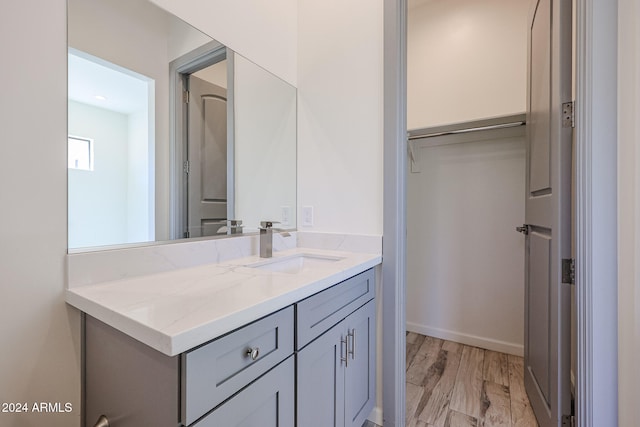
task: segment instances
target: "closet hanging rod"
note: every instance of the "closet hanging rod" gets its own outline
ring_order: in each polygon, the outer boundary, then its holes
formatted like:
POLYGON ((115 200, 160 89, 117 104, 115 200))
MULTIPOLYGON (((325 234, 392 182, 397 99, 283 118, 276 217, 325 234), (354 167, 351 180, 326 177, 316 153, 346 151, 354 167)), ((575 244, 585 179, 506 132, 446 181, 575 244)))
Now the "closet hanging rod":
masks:
POLYGON ((420 129, 416 129, 412 130, 407 133, 408 140, 414 140, 442 136, 469 133, 479 131, 491 130, 508 128, 522 126, 526 124, 526 114, 519 114, 506 116, 473 121, 433 127, 420 129))

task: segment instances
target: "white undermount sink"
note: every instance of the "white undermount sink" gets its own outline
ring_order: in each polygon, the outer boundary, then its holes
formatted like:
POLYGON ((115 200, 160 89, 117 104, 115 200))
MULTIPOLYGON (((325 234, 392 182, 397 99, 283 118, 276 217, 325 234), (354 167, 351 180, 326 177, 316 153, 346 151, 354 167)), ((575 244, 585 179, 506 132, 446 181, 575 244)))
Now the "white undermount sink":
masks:
POLYGON ((344 259, 343 257, 312 254, 296 254, 288 256, 266 259, 266 260, 247 265, 247 267, 276 272, 280 272, 292 274, 298 273, 304 270, 318 268, 344 259))

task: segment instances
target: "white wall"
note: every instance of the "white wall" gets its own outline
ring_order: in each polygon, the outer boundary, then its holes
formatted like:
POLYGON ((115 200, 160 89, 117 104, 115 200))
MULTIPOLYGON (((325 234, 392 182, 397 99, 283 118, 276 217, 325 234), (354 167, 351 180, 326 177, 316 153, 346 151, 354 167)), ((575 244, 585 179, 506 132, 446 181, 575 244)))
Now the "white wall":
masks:
POLYGON ((407 329, 425 334, 515 354, 522 354, 524 323, 524 237, 514 230, 524 219, 525 146, 523 137, 420 148, 418 152, 421 173, 409 173, 407 184, 407 329))
POLYGON ((239 55, 234 55, 234 63, 235 177, 235 217, 242 220, 246 229, 256 230, 262 220, 283 221, 281 214, 281 207, 289 207, 290 215, 290 224, 278 224, 277 227, 295 228, 296 191, 296 89, 239 55))
POLYGON ((66 2, 62 0, 27 0, 19 2, 3 3, 0 15, 0 56, 15 65, 2 67, 0 73, 5 84, 0 102, 0 125, 2 132, 0 143, 0 157, 3 161, 0 170, 0 343, 3 350, 0 359, 0 402, 71 402, 74 411, 64 414, 10 414, 0 412, 0 426, 53 426, 63 427, 80 426, 80 325, 78 312, 64 304, 66 240, 66 177, 67 171, 66 148, 67 142, 66 119, 66 2))
POLYGON ((173 16, 170 15, 169 24, 168 53, 170 61, 176 59, 183 55, 188 53, 204 44, 211 42, 211 37, 203 33, 184 21, 173 16))
POLYGON ((69 100, 68 115, 68 130, 71 135, 94 139, 94 171, 68 169, 69 231, 69 248, 109 245, 128 242, 128 232, 129 140, 128 115, 111 111, 69 100))
MULTIPOLYGON (((407 226, 408 230, 407 263, 407 329, 421 333, 515 354, 522 354, 524 323, 524 238, 513 229, 524 222, 525 161, 524 138, 507 139, 423 148, 417 151, 420 173, 409 173, 407 192, 407 226)), ((522 112, 525 108, 526 87, 527 17, 530 2, 523 0, 492 0, 480 2, 472 0, 410 1, 408 24, 408 128, 419 128, 522 112)))
POLYGON ((297 0, 274 0, 268 1, 254 0, 241 2, 217 0, 150 0, 154 3, 184 20, 233 50, 267 69, 269 71, 295 86, 297 81, 297 0))
POLYGON ((192 74, 192 75, 226 89, 228 85, 228 78, 227 74, 228 62, 227 60, 223 60, 203 69, 196 72, 192 74))
POLYGON ((640 142, 640 127, 637 118, 640 113, 640 81, 638 77, 640 70, 640 9, 636 1, 620 0, 618 4, 619 48, 618 139, 618 313, 618 372, 619 426, 635 426, 640 418, 640 372, 637 368, 637 362, 640 357, 640 150, 637 146, 640 142))
POLYGON ((526 93, 527 16, 530 4, 530 0, 411 0, 408 23, 407 69, 409 85, 408 96, 408 129, 412 129, 502 115, 524 112, 526 93))
POLYGON ((382 234, 382 119, 383 97, 382 75, 383 61, 382 1, 359 0, 347 2, 332 0, 319 2, 299 2, 298 86, 298 206, 314 206, 314 226, 303 230, 373 234, 382 234))
MULTIPOLYGON (((155 170, 153 166, 155 158, 155 138, 153 137, 155 126, 153 105, 149 105, 150 111, 146 109, 127 114, 128 146, 127 156, 126 221, 127 232, 125 242, 129 243, 151 241, 155 241, 155 205, 153 196, 155 192, 155 170)), ((153 84, 149 94, 153 98, 153 84)))

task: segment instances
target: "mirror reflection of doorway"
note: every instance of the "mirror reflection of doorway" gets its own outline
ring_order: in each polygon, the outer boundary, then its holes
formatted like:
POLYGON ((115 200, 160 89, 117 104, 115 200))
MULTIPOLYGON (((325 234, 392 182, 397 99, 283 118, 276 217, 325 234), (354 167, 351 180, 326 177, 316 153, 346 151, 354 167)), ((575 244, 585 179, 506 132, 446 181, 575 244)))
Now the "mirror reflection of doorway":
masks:
POLYGON ((175 207, 172 232, 173 238, 187 238, 222 235, 227 234, 227 219, 233 217, 233 169, 233 153, 234 141, 233 124, 233 80, 229 78, 233 73, 233 61, 226 48, 215 41, 182 56, 170 64, 174 100, 171 118, 173 128, 174 164, 175 170, 171 204, 175 207))
POLYGON ((225 230, 227 215, 227 98, 226 70, 227 61, 223 60, 185 77, 188 90, 187 104, 187 160, 185 171, 187 182, 187 221, 185 237, 215 236, 225 230))

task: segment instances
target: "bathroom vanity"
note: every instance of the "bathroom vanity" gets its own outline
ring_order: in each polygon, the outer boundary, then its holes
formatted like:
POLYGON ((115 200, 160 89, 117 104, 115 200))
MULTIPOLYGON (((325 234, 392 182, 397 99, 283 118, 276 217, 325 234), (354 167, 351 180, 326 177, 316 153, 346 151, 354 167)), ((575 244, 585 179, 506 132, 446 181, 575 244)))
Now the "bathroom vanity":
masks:
POLYGON ((380 263, 380 255, 303 249, 298 248, 280 253, 272 259, 248 258, 68 289, 67 301, 84 312, 84 421, 88 427, 107 419, 110 427, 152 426, 272 426, 293 427, 362 426, 376 403, 376 334, 375 265, 380 263), (181 314, 170 321, 172 309, 181 314))

